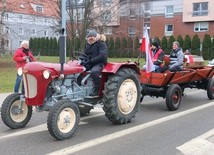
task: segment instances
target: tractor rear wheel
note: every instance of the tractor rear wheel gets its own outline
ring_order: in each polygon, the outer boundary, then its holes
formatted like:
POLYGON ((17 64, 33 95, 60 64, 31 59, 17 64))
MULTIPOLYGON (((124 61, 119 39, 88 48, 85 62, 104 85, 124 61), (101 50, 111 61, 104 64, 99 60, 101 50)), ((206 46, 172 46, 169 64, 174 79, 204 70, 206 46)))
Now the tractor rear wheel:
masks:
POLYGON ((173 84, 169 86, 166 93, 166 104, 167 108, 171 111, 177 110, 179 108, 181 101, 182 91, 179 85, 175 84, 173 84))
POLYGON ((51 135, 58 140, 62 140, 71 138, 77 129, 79 123, 80 117, 78 106, 70 101, 66 100, 62 100, 62 101, 57 102, 51 109, 48 116, 47 123, 48 129, 51 135))
POLYGON ((141 91, 137 73, 132 69, 128 68, 122 68, 114 75, 109 77, 108 81, 106 82, 104 91, 103 104, 104 104, 103 109, 105 112, 106 117, 112 122, 116 124, 124 124, 130 122, 133 117, 135 117, 135 115, 138 110, 140 103, 141 91))
POLYGON ((214 79, 212 78, 208 80, 207 89, 207 95, 209 99, 214 99, 214 79))
POLYGON ((12 129, 22 128, 22 127, 26 126, 26 125, 29 121, 32 115, 32 106, 26 106, 28 105, 24 102, 26 101, 20 101, 20 93, 12 93, 14 94, 10 94, 4 101, 1 108, 1 116, 2 120, 6 126, 7 126, 12 129))

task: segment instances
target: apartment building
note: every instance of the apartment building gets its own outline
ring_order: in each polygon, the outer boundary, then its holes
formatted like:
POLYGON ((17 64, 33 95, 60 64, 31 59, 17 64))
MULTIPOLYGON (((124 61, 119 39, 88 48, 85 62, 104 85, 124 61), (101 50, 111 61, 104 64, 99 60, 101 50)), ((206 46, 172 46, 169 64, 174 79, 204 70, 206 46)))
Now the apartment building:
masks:
POLYGON ((174 35, 176 38, 178 35, 182 35, 183 37, 187 34, 189 34, 191 38, 194 34, 198 34, 201 40, 202 40, 205 34, 209 34, 214 37, 214 10, 212 9, 214 6, 214 1, 212 0, 179 0, 181 1, 175 0, 159 0, 161 1, 157 1, 151 2, 151 16, 150 21, 151 27, 151 31, 150 35, 152 38, 157 37, 161 38, 164 36, 169 36, 174 35))
POLYGON ((1 23, 2 32, 4 37, 1 38, 2 41, 1 46, 7 52, 13 53, 20 45, 20 43, 24 40, 28 40, 32 37, 58 37, 57 24, 58 26, 58 18, 59 16, 57 12, 58 8, 56 1, 57 0, 45 0, 47 1, 39 0, 8 0, 1 3, 1 12, 2 18, 1 16, 2 25, 1 23))
MULTIPOLYGON (((93 0, 94 4, 90 11, 91 11, 90 17, 93 21, 94 20, 90 27, 95 28, 101 33, 103 33, 108 36, 119 37, 129 37, 142 36, 143 28, 145 22, 149 27, 150 23, 150 10, 149 12, 150 7, 149 3, 147 3, 142 0, 141 1, 137 0, 93 0)), ((74 0, 70 0, 70 4, 71 2, 73 9, 74 7, 73 13, 75 17, 76 12, 81 20, 82 18, 83 20, 84 11, 85 11, 83 6, 85 2, 82 0, 76 0, 74 3, 74 0)), ((81 24, 81 22, 79 19, 78 23, 81 24)))

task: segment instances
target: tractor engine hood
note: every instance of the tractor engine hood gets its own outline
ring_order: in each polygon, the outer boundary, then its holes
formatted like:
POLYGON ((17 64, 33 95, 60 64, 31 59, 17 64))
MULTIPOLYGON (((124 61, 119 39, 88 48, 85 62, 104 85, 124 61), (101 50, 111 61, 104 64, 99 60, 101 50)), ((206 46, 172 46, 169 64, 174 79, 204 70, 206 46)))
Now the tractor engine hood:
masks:
MULTIPOLYGON (((26 64, 23 70, 23 78, 25 90, 25 94, 26 102, 29 105, 34 105, 41 106, 43 103, 47 88, 49 84, 53 79, 61 77, 60 76, 61 70, 60 72, 61 67, 59 63, 53 63, 35 62, 31 62, 26 64)), ((70 61, 66 64, 64 64, 64 68, 63 73, 65 76, 68 75, 82 73, 83 71, 83 66, 79 65, 77 60, 73 60, 75 61, 70 61)))
MULTIPOLYGON (((32 63, 27 63, 24 68, 24 72, 43 72, 45 70, 49 70, 51 72, 51 76, 56 77, 60 75, 60 71, 61 67, 59 63, 54 63, 38 62, 30 62, 32 63)), ((72 74, 79 73, 83 72, 83 67, 80 65, 78 65, 78 61, 76 60, 72 61, 70 61, 66 64, 64 64, 63 74, 66 75, 72 74)))

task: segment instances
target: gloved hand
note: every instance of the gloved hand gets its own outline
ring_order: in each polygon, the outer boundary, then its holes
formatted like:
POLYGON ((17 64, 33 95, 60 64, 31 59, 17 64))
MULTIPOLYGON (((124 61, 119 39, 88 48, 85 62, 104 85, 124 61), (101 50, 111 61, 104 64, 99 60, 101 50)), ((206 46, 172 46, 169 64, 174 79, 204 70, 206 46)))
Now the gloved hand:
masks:
POLYGON ((83 70, 85 73, 86 69, 83 65, 83 70))
POLYGON ((86 71, 90 70, 92 66, 90 59, 87 59, 87 61, 81 61, 80 64, 83 65, 86 69, 86 71))
POLYGON ((81 61, 82 62, 79 58, 78 63, 78 65, 81 65, 81 61))

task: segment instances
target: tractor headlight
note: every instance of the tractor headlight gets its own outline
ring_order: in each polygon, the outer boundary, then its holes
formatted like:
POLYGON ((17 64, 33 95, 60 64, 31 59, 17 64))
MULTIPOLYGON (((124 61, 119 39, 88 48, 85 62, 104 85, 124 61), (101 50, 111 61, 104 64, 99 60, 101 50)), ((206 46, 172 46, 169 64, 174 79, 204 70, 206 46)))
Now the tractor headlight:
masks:
POLYGON ((49 70, 45 70, 44 72, 43 70, 43 76, 46 80, 47 79, 50 77, 50 71, 49 70))

